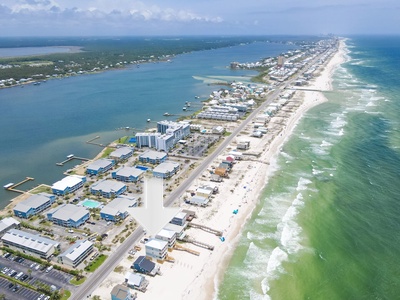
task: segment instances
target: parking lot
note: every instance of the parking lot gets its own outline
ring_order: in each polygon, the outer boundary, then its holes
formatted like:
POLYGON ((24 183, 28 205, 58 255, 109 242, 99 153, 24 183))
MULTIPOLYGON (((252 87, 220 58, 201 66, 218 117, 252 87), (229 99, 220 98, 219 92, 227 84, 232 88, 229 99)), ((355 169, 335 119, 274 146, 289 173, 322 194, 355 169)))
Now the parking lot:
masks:
MULTIPOLYGON (((0 268, 4 273, 4 268, 8 268, 6 275, 11 276, 13 274, 9 273, 13 270, 18 273, 23 272, 23 274, 29 276, 21 276, 20 279, 29 284, 36 287, 39 283, 43 283, 51 287, 56 290, 63 288, 73 292, 77 287, 69 283, 73 276, 58 270, 53 269, 46 273, 45 267, 33 262, 26 259, 21 262, 15 261, 15 257, 11 256, 7 259, 2 256, 0 258, 0 268)), ((29 289, 23 288, 26 290, 30 291, 29 289)), ((28 293, 27 291, 23 293, 28 293)), ((37 297, 33 299, 37 299, 38 295, 37 297)), ((8 280, 5 281, 9 282, 8 280)))
POLYGON ((20 286, 16 291, 15 289, 15 285, 13 284, 9 281, 5 279, 0 277, 0 289, 1 293, 5 295, 5 299, 19 299, 36 300, 42 294, 20 286))

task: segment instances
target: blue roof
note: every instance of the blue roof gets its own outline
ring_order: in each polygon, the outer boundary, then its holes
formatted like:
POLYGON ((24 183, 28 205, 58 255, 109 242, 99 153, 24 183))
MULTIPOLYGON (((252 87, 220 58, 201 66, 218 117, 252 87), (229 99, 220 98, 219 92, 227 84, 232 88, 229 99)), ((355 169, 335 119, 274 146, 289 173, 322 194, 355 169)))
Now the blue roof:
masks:
POLYGON ((139 256, 135 262, 134 263, 134 267, 139 271, 149 273, 155 268, 155 263, 145 258, 147 257, 144 256, 139 256), (139 268, 141 269, 137 269, 137 265, 139 268))

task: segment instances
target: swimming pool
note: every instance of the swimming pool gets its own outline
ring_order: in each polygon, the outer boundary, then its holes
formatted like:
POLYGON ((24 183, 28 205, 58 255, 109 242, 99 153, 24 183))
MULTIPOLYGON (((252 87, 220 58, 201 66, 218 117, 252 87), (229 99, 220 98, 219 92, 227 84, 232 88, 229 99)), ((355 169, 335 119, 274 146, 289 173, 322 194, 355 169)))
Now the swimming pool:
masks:
POLYGON ((101 203, 97 201, 89 199, 86 199, 82 201, 78 204, 80 205, 88 208, 97 208, 101 206, 101 203))

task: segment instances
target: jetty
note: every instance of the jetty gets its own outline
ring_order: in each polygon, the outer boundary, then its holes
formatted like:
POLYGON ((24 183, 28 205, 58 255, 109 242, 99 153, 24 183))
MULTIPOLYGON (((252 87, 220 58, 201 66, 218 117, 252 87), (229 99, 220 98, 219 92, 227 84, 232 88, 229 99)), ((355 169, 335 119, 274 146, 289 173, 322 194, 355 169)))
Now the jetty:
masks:
POLYGON ((71 154, 67 156, 67 159, 61 162, 56 163, 57 166, 62 166, 66 163, 67 163, 75 159, 83 161, 88 161, 91 159, 76 156, 72 154, 71 154))
POLYGON ((4 186, 5 189, 9 191, 20 193, 24 193, 26 192, 15 188, 29 181, 33 181, 35 179, 31 177, 26 177, 25 179, 20 182, 13 184, 15 183, 10 183, 4 186))
POLYGON ((217 236, 222 236, 223 234, 223 232, 219 230, 214 229, 200 224, 189 222, 188 225, 189 227, 198 228, 210 233, 215 234, 217 236))
POLYGON ((89 144, 97 146, 104 147, 102 148, 109 146, 101 143, 93 142, 96 140, 100 138, 100 136, 97 136, 91 139, 86 141, 87 144, 89 144))

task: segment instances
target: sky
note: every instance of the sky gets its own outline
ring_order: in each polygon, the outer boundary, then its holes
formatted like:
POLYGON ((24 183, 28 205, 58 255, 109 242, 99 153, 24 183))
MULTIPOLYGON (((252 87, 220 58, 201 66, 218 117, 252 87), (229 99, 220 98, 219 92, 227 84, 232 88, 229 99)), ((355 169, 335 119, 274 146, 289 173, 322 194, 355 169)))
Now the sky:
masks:
POLYGON ((143 1, 127 0, 2 0, 0 4, 0 36, 86 36, 91 35, 102 36, 119 35, 123 36, 150 35, 239 35, 302 34, 400 34, 400 2, 396 0, 311 0, 304 1, 292 0, 150 0, 143 1))

